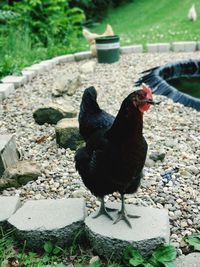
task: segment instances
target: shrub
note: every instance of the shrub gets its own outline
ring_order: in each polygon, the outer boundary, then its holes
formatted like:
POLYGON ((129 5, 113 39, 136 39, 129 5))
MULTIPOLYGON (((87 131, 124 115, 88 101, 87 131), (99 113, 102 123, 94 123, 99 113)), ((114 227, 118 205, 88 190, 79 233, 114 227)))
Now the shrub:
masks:
POLYGON ((85 13, 88 20, 94 19, 101 20, 104 16, 105 18, 106 11, 107 11, 109 7, 113 6, 115 7, 119 5, 128 0, 94 0, 96 1, 88 0, 69 0, 69 3, 70 7, 78 7, 84 10, 85 13))
POLYGON ((80 25, 84 18, 84 12, 79 8, 69 8, 67 0, 44 0, 46 1, 38 0, 24 0, 20 1, 13 1, 12 5, 8 5, 4 6, 4 9, 13 11, 21 16, 14 16, 14 18, 10 23, 11 26, 23 25, 30 29, 31 36, 34 41, 43 43, 46 47, 48 44, 48 40, 53 38, 57 40, 57 42, 69 43, 72 38, 77 37, 80 31, 80 25))

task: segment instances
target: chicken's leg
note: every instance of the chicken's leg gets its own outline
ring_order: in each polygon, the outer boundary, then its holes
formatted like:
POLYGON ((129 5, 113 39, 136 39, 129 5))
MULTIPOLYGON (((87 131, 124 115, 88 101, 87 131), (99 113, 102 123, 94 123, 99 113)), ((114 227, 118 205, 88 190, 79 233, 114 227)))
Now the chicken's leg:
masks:
POLYGON ((114 224, 115 224, 121 220, 124 220, 131 229, 132 227, 132 226, 128 218, 128 217, 131 218, 139 218, 140 216, 128 214, 125 208, 124 198, 124 194, 121 194, 121 209, 118 213, 118 217, 117 218, 114 222, 114 224))
POLYGON ((100 198, 101 205, 100 206, 98 213, 94 216, 92 217, 95 218, 96 218, 102 215, 104 215, 110 219, 110 220, 114 220, 113 219, 107 211, 105 205, 104 198, 100 198))

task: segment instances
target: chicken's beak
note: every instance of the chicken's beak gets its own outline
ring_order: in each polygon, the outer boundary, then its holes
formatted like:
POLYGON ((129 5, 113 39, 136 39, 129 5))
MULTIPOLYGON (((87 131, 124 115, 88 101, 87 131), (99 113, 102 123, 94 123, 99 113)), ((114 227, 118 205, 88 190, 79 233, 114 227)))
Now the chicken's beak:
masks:
POLYGON ((162 102, 160 101, 156 102, 154 101, 152 100, 154 99, 148 99, 145 101, 149 104, 154 105, 158 105, 162 102))

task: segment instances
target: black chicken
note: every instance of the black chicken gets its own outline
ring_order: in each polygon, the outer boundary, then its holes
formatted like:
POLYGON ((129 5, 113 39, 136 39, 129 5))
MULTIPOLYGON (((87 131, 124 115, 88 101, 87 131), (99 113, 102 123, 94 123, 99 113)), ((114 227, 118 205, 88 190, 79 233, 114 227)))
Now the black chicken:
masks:
POLYGON ((96 218, 102 214, 112 218, 106 210, 104 202, 104 195, 118 191, 121 195, 122 206, 118 217, 114 223, 116 223, 120 220, 124 220, 131 227, 128 217, 138 217, 126 214, 124 202, 124 193, 135 193, 139 187, 142 174, 142 170, 145 162, 147 151, 147 144, 143 136, 143 112, 149 110, 150 104, 154 104, 152 97, 151 91, 147 86, 143 85, 143 88, 128 95, 122 103, 121 107, 111 127, 98 130, 91 135, 88 139, 85 146, 77 150, 75 157, 76 168, 81 176, 83 181, 86 186, 93 194, 101 199, 101 206, 96 218))
POLYGON ((106 128, 111 127, 114 121, 114 116, 108 113, 101 109, 100 108, 96 100, 97 100, 97 93, 94 87, 93 86, 88 88, 84 91, 80 107, 80 111, 78 121, 79 119, 79 129, 80 133, 84 139, 86 141, 95 131, 106 128))

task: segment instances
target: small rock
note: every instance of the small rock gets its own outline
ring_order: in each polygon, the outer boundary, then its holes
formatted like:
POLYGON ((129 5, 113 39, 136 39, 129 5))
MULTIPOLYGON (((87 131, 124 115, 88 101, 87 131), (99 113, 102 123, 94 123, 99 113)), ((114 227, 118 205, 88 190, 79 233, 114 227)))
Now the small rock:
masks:
POLYGON ((155 166, 155 163, 152 159, 148 158, 147 157, 145 164, 146 167, 150 168, 155 166))
POLYGON ((183 213, 179 210, 175 210, 174 213, 174 214, 176 217, 180 217, 182 214, 183 213))
MULTIPOLYGON (((79 133, 78 125, 78 121, 75 119, 71 119, 65 118, 67 119, 63 119, 58 122, 55 128, 56 136, 56 141, 59 146, 65 148, 69 148, 73 150, 76 150, 78 146, 82 144, 83 142, 83 141, 79 133)), ((74 172, 74 169, 72 169, 72 172, 74 172)))
POLYGON ((41 172, 40 168, 35 162, 29 161, 20 161, 13 165, 5 170, 7 171, 5 171, 2 178, 6 180, 8 180, 6 179, 13 180, 18 184, 23 185, 29 182, 30 181, 36 180, 40 175, 41 177, 41 172))
POLYGON ((79 67, 79 71, 84 74, 86 74, 93 73, 95 68, 96 63, 94 61, 90 61, 85 63, 79 67))
POLYGON ((55 124, 60 120, 64 118, 71 118, 76 117, 77 113, 74 109, 74 108, 68 105, 69 106, 64 106, 60 105, 57 103, 49 103, 48 105, 38 109, 33 113, 33 116, 37 124, 41 125, 45 123, 51 124, 55 124))
POLYGON ((75 191, 72 193, 72 196, 75 198, 81 198, 85 196, 87 192, 87 191, 83 189, 79 189, 75 191))
POLYGON ((61 96, 62 96, 65 94, 72 96, 76 91, 81 84, 81 80, 80 75, 76 74, 75 75, 73 74, 70 75, 68 74, 65 75, 57 77, 52 91, 52 95, 56 97, 61 96))
POLYGON ((156 162, 156 161, 160 161, 158 160, 163 161, 165 157, 165 153, 161 153, 153 152, 155 153, 151 153, 149 157, 151 159, 156 162))

